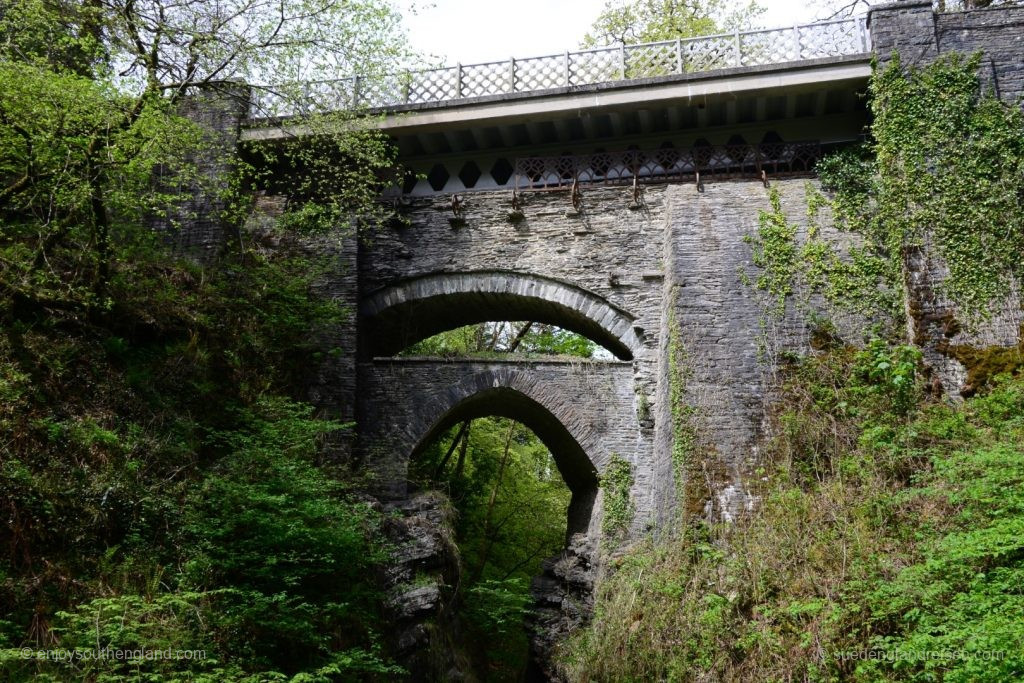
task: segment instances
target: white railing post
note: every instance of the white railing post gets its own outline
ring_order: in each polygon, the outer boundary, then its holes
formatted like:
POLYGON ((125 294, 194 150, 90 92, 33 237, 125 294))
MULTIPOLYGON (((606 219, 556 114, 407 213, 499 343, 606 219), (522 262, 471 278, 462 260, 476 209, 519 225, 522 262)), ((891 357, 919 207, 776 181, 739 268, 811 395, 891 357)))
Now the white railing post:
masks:
POLYGON ((572 85, 571 78, 570 53, 569 50, 564 53, 565 65, 565 81, 566 87, 570 87, 572 85))
POLYGON ((682 50, 681 43, 681 39, 677 38, 675 43, 676 63, 676 73, 680 74, 684 74, 683 67, 682 50))
POLYGON ((861 45, 864 52, 870 51, 870 40, 866 25, 866 18, 860 17, 856 19, 857 28, 860 38, 861 45))
POLYGON ((462 95, 462 67, 461 63, 457 63, 456 68, 455 99, 461 99, 462 95))
POLYGON ((794 26, 792 30, 793 34, 794 54, 794 60, 800 60, 802 50, 800 36, 800 26, 794 26))
POLYGON ((516 91, 515 86, 515 58, 510 58, 509 63, 509 75, 508 86, 509 86, 508 93, 513 93, 516 91))
POLYGON ((626 79, 626 53, 625 44, 619 46, 619 57, 621 78, 624 80, 626 79))
POLYGON ((742 57, 740 39, 740 33, 738 29, 734 33, 734 44, 733 46, 735 66, 742 66, 742 57))

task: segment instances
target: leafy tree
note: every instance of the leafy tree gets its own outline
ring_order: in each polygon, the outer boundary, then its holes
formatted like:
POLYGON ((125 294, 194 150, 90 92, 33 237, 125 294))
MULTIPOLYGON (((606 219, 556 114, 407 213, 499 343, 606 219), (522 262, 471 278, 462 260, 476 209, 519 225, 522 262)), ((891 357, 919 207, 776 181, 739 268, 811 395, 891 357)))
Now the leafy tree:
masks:
MULTIPOLYGON (((371 77, 391 67, 404 52, 395 38, 398 15, 386 5, 359 0, 180 2, 161 0, 90 2, 20 0, 8 4, 0 18, 0 144, 0 217, 4 224, 0 289, 23 307, 95 314, 113 305, 107 289, 119 263, 133 260, 131 248, 149 237, 139 234, 143 217, 174 217, 179 191, 204 180, 193 162, 204 142, 200 130, 178 115, 183 99, 200 93, 227 98, 245 97, 237 80, 262 83, 256 91, 270 94, 289 111, 309 109, 298 81, 358 71, 371 77), (152 182, 157 169, 163 182, 152 182)), ((372 213, 381 170, 393 165, 393 157, 380 135, 342 123, 354 114, 339 113, 310 118, 307 123, 319 136, 320 149, 313 153, 308 143, 263 150, 263 162, 301 167, 295 192, 303 199, 296 208, 318 199, 332 219, 351 209, 372 213)), ((317 93, 328 108, 336 109, 342 95, 330 91, 317 93)))
POLYGON ((448 356, 502 354, 513 353, 523 355, 565 355, 587 358, 593 357, 598 347, 587 338, 553 325, 534 322, 507 322, 499 321, 466 326, 438 334, 414 344, 402 351, 402 355, 437 355, 448 356))
MULTIPOLYGON (((150 228, 150 219, 180 216, 180 194, 223 189, 200 173, 195 159, 215 152, 203 131, 181 115, 189 97, 241 97, 236 79, 256 79, 285 103, 304 104, 292 81, 326 69, 373 74, 401 54, 394 11, 372 2, 229 0, 225 2, 16 0, 0 10, 0 505, 6 511, 0 523, 0 649, 0 678, 7 680, 285 680, 325 680, 397 673, 378 648, 379 600, 370 566, 381 554, 374 514, 349 496, 346 473, 316 460, 317 445, 340 426, 312 418, 312 408, 295 402, 303 372, 317 359, 313 333, 341 319, 338 307, 311 294, 319 269, 289 236, 273 251, 242 239, 209 270, 175 256, 150 228), (18 656, 20 646, 206 649, 207 660, 135 663, 35 661, 18 656)), ((351 128, 340 115, 305 118, 330 160, 307 143, 266 150, 261 160, 290 165, 301 180, 278 233, 344 225, 335 218, 372 211, 371 200, 394 160, 379 135, 351 128)), ((227 208, 247 212, 250 178, 240 174, 228 182, 227 208)))
POLYGON ((542 561, 561 552, 565 541, 566 517, 570 494, 546 447, 527 427, 513 420, 489 417, 472 420, 471 424, 456 426, 424 451, 413 465, 413 476, 419 478, 420 485, 440 487, 448 493, 458 512, 456 534, 464 569, 464 581, 460 587, 461 611, 471 635, 466 642, 477 643, 477 669, 489 671, 489 680, 516 680, 523 670, 528 645, 523 621, 530 599, 528 588, 532 578, 539 572, 542 561))
POLYGON ((715 34, 731 30, 750 28, 764 9, 754 0, 745 5, 739 5, 727 0, 711 0, 707 2, 688 0, 609 0, 582 42, 583 47, 619 44, 627 45, 715 34))

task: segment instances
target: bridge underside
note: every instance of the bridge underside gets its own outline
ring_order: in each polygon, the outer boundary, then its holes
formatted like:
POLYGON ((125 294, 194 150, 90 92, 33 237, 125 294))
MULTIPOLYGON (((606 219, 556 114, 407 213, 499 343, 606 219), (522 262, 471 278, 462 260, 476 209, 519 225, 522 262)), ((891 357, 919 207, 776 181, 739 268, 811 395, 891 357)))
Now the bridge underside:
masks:
POLYGON ((556 325, 589 338, 623 360, 631 360, 639 341, 632 325, 634 318, 591 292, 553 279, 508 271, 480 271, 461 273, 443 273, 416 277, 380 290, 365 299, 359 309, 364 321, 364 347, 381 356, 393 355, 414 343, 438 333, 466 325, 495 320, 523 320, 556 325))

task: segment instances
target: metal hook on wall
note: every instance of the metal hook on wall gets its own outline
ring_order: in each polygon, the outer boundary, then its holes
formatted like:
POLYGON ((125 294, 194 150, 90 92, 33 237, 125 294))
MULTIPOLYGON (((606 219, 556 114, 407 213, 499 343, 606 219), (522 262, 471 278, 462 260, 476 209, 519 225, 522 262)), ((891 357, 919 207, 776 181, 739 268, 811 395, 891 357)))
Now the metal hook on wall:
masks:
POLYGON ((573 209, 576 213, 580 213, 582 210, 582 193, 580 189, 578 177, 574 179, 571 189, 571 200, 573 209))
POLYGON ((770 184, 766 174, 766 172, 763 168, 761 171, 761 179, 763 184, 765 188, 769 188, 770 184))
POLYGON ((638 182, 638 175, 634 172, 632 187, 632 200, 628 207, 629 209, 634 210, 642 208, 643 204, 643 191, 638 182))
POLYGON ((464 210, 464 200, 457 194, 453 194, 451 197, 450 207, 453 215, 449 219, 449 224, 453 227, 461 227, 465 225, 464 210))
POLYGON ((511 222, 517 222, 523 220, 525 217, 522 209, 524 204, 523 200, 516 187, 514 186, 511 197, 511 205, 512 209, 507 216, 507 219, 511 222))

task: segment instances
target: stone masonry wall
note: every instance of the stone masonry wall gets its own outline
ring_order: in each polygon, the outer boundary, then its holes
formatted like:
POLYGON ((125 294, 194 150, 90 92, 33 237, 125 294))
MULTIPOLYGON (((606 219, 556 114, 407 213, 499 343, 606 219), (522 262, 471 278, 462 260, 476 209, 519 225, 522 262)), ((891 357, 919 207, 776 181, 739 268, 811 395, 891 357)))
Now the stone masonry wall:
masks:
MULTIPOLYGON (((585 216, 566 216, 567 194, 529 195, 523 226, 507 222, 508 196, 501 192, 471 195, 464 228, 452 228, 445 199, 420 202, 411 211, 412 226, 378 233, 360 257, 360 290, 364 300, 387 285, 419 275, 497 270, 535 273, 585 287, 635 316, 644 341, 632 365, 633 389, 646 395, 654 424, 639 428, 640 447, 616 446, 628 453, 637 473, 636 499, 651 501, 638 517, 637 529, 653 517, 665 522, 676 503, 671 459, 672 435, 667 349, 673 334, 686 349, 691 377, 686 383, 685 400, 697 408, 701 434, 711 453, 697 468, 713 485, 713 493, 703 506, 709 518, 728 518, 753 504, 750 482, 757 464, 759 442, 765 435, 774 357, 783 349, 807 351, 810 335, 799 315, 790 310, 782 320, 765 325, 765 298, 743 281, 757 278, 744 236, 757 232, 759 210, 769 210, 768 190, 757 180, 706 183, 701 193, 691 184, 647 188, 644 210, 629 210, 630 189, 622 188, 584 191, 585 216)), ((365 436, 407 430, 416 411, 433 414, 431 395, 452 383, 444 364, 422 378, 418 396, 397 397, 390 385, 409 381, 404 365, 399 378, 385 379, 380 368, 361 364, 359 421, 365 436), (398 399, 417 404, 390 412, 398 399)), ((806 222, 806 179, 772 180, 789 220, 801 226, 806 222)), ((551 380, 549 391, 588 406, 589 397, 570 382, 551 380)), ((622 398, 619 417, 635 424, 639 406, 622 398)))
POLYGON ((967 55, 981 50, 984 54, 980 76, 984 84, 1008 101, 1017 101, 1024 92, 1024 6, 1002 6, 948 13, 934 13, 930 0, 910 0, 873 7, 869 14, 869 27, 875 54, 884 62, 895 50, 908 64, 926 64, 942 53, 958 52, 967 55))
MULTIPOLYGON (((767 298, 747 283, 757 280, 750 247, 743 238, 757 233, 759 212, 770 209, 768 190, 758 181, 706 183, 702 193, 691 185, 670 186, 666 197, 669 237, 668 307, 676 328, 663 334, 674 334, 685 353, 684 401, 697 410, 695 420, 701 447, 696 450, 702 459, 693 468, 711 485, 711 497, 704 502, 703 511, 709 519, 730 519, 755 503, 751 482, 758 464, 758 444, 767 434, 767 418, 777 354, 782 350, 809 351, 809 330, 792 305, 778 322, 766 315, 767 298)), ((806 179, 772 180, 787 220, 806 231, 806 179)), ((671 482, 672 430, 659 433, 657 448, 663 470, 668 469, 667 481, 671 482)), ((659 496, 672 509, 671 486, 664 487, 659 496)), ((659 417, 662 422, 672 419, 670 413, 659 417)), ((664 373, 668 375, 666 343, 664 373)), ((836 239, 835 235, 824 233, 823 237, 836 239)))
MULTIPOLYGON (((180 114, 202 127, 204 147, 193 161, 199 170, 199 180, 178 188, 180 200, 169 219, 152 220, 153 229, 164 234, 168 242, 178 251, 204 263, 211 263, 228 239, 228 228, 218 215, 224 205, 215 194, 228 183, 231 161, 235 156, 241 123, 248 115, 249 89, 243 84, 226 83, 214 91, 201 91, 189 94, 181 101, 180 114)), ((162 179, 158 182, 173 183, 174 178, 162 179)))
MULTIPOLYGON (((529 194, 526 198, 522 221, 509 221, 510 197, 506 192, 477 193, 466 197, 463 226, 454 228, 449 219, 453 216, 447 196, 415 201, 406 214, 412 226, 401 228, 380 228, 362 247, 359 260, 359 292, 364 301, 385 288, 410 279, 440 273, 519 273, 547 278, 581 288, 631 316, 637 340, 630 370, 632 385, 627 419, 637 423, 637 404, 644 403, 656 415, 658 351, 664 281, 665 187, 648 189, 641 209, 630 209, 631 193, 623 188, 584 189, 583 212, 574 216, 567 192, 529 194)), ((659 484, 652 468, 654 430, 660 427, 647 421, 637 429, 637 444, 623 445, 620 454, 634 463, 637 497, 650 501, 638 506, 637 524, 654 506, 653 492, 659 484)), ((361 374, 358 394, 360 422, 377 409, 361 374)), ((578 391, 567 384, 567 400, 582 400, 578 391)), ((362 348, 359 356, 368 360, 376 352, 371 348, 362 348)), ((500 303, 493 319, 503 319, 500 303)))
MULTIPOLYGON (((1000 6, 961 12, 935 14, 929 1, 913 0, 874 7, 868 16, 874 51, 883 62, 895 50, 909 63, 923 65, 944 53, 956 52, 968 55, 982 50, 983 59, 979 74, 983 86, 1008 102, 1024 102, 1024 6, 1000 6)), ((968 320, 942 293, 941 286, 949 272, 934 245, 925 244, 908 252, 906 266, 910 303, 908 336, 922 348, 925 360, 944 391, 955 397, 968 394, 975 389, 967 384, 967 368, 949 352, 956 347, 1016 346, 1020 340, 1022 317, 1019 292, 1015 292, 998 309, 992 319, 973 328, 965 324, 968 320)))
POLYGON ((971 11, 939 14, 935 16, 937 45, 939 53, 956 52, 971 54, 979 50, 984 51, 984 59, 990 73, 986 74, 983 67, 982 77, 987 83, 993 85, 997 95, 1009 101, 1015 101, 1024 96, 1024 6, 1011 7, 993 7, 971 11))

